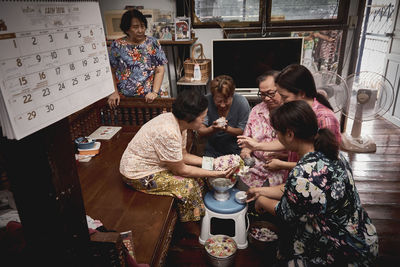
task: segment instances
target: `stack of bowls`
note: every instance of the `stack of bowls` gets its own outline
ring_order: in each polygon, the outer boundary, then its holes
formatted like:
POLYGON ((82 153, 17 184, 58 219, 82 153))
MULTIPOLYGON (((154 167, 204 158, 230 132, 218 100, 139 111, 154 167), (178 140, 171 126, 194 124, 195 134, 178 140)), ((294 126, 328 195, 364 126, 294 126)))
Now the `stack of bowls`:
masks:
POLYGON ((208 259, 212 266, 221 267, 233 266, 237 250, 237 246, 235 241, 231 237, 224 235, 215 235, 206 240, 205 245, 205 249, 208 259))

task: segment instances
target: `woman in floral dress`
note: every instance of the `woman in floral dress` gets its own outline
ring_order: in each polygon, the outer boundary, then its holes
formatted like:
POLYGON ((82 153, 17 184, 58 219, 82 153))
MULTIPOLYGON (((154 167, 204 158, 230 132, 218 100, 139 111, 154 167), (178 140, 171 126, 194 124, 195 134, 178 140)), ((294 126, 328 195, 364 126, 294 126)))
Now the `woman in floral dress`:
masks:
POLYGON ((114 80, 115 92, 108 97, 108 102, 111 107, 118 106, 120 99, 120 93, 125 96, 138 96, 145 97, 147 102, 151 102, 159 95, 164 73, 164 66, 167 62, 166 57, 157 39, 153 37, 144 35, 147 28, 147 19, 139 10, 131 10, 124 13, 121 19, 120 29, 127 35, 124 37, 116 40, 112 43, 109 56, 114 80))
MULTIPOLYGON (((259 89, 258 96, 261 98, 262 102, 253 107, 250 113, 243 135, 249 137, 253 138, 259 142, 270 142, 277 139, 276 132, 271 126, 269 117, 270 111, 278 107, 283 103, 275 85, 275 79, 279 72, 275 71, 269 71, 257 78, 259 89)), ((269 160, 272 156, 272 154, 277 154, 261 151, 252 151, 247 148, 243 148, 240 155, 244 159, 252 156, 255 160, 255 165, 249 169, 248 173, 243 177, 242 177, 238 186, 242 190, 246 190, 250 187, 273 186, 281 184, 286 180, 287 174, 287 170, 272 170, 268 169, 269 160)))
POLYGON ((300 158, 295 167, 290 173, 285 185, 273 187, 252 188, 248 190, 248 201, 256 200, 255 207, 260 212, 266 211, 278 217, 282 223, 278 254, 279 266, 319 266, 323 265, 346 266, 372 266, 378 254, 378 239, 376 230, 366 212, 362 207, 354 181, 352 171, 347 161, 338 151, 338 144, 333 133, 327 129, 318 129, 317 118, 310 106, 302 100, 285 103, 271 115, 271 122, 277 133, 280 141, 287 149, 297 152, 300 158))

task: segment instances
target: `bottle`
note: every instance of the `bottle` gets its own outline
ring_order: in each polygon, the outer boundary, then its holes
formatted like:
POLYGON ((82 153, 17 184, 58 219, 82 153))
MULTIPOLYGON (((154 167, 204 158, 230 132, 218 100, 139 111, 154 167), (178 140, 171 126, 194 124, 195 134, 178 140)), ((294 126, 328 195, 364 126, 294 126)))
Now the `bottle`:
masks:
POLYGON ((198 64, 195 64, 194 69, 194 75, 193 80, 198 81, 202 80, 201 79, 201 73, 200 68, 198 64))

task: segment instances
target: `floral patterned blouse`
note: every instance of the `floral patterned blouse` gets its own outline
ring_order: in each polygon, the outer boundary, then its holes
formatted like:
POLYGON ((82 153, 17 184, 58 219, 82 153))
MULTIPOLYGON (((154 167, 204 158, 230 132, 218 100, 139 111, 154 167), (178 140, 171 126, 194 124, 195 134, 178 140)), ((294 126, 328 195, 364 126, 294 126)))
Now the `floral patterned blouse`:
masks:
POLYGON ((113 41, 110 51, 110 63, 112 68, 115 69, 115 76, 117 80, 117 86, 119 91, 126 96, 143 96, 152 91, 152 89, 156 67, 166 64, 167 62, 166 56, 159 43, 154 37, 146 36, 145 41, 139 45, 133 45, 128 43, 126 37, 113 41))
POLYGON ((344 262, 353 264, 353 266, 370 266, 378 254, 378 239, 376 230, 366 212, 361 206, 359 196, 355 186, 351 169, 345 158, 341 154, 339 160, 330 160, 322 152, 309 152, 301 159, 290 173, 286 183, 283 196, 275 208, 276 214, 286 225, 286 230, 280 238, 280 245, 279 254, 288 260, 299 258, 315 264, 338 264, 342 267, 344 262))
MULTIPOLYGON (((277 139, 277 135, 270 122, 270 113, 266 103, 262 102, 252 108, 243 135, 256 139, 259 142, 270 142, 277 139)), ((264 167, 265 163, 265 157, 270 153, 262 151, 253 151, 252 155, 255 159, 255 165, 251 168, 246 176, 242 178, 243 182, 250 187, 262 187, 267 179, 268 179, 270 186, 278 185, 285 182, 287 174, 287 170, 273 171, 269 170, 264 167)))

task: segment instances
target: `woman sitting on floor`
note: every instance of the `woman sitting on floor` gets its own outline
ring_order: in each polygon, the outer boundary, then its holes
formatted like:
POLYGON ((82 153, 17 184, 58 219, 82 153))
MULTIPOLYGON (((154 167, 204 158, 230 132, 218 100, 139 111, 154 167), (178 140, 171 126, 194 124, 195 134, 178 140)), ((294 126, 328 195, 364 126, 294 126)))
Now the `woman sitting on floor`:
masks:
POLYGON ((184 90, 173 103, 172 113, 164 113, 154 118, 143 125, 128 145, 121 159, 120 170, 126 183, 135 189, 150 194, 163 195, 175 197, 178 201, 178 211, 181 222, 199 221, 205 211, 202 197, 204 184, 203 177, 230 177, 234 170, 230 169, 225 171, 211 171, 200 168, 203 158, 187 153, 186 149, 187 129, 198 130, 202 124, 207 112, 207 99, 197 90, 184 90))
MULTIPOLYGON (((270 142, 277 139, 276 133, 270 123, 270 112, 282 104, 282 100, 277 90, 275 83, 275 79, 279 72, 277 71, 269 71, 258 77, 257 81, 259 89, 258 95, 262 101, 262 102, 253 107, 250 113, 243 135, 248 137, 253 138, 259 142, 270 142)), ((238 184, 238 187, 242 190, 246 191, 250 187, 273 186, 281 184, 286 180, 287 174, 287 170, 272 170, 268 169, 268 165, 271 159, 275 157, 278 153, 273 153, 261 151, 252 151, 246 147, 242 149, 240 156, 244 159, 251 157, 255 159, 255 165, 249 169, 248 173, 242 178, 238 184)), ((286 161, 287 159, 287 152, 286 154, 286 161)))
POLYGON ((286 103, 271 114, 271 122, 278 134, 279 141, 289 150, 297 152, 300 158, 296 165, 290 173, 286 184, 273 187, 266 187, 252 188, 248 190, 248 201, 256 200, 255 207, 260 213, 265 211, 277 216, 282 221, 278 258, 283 259, 282 266, 318 266, 323 265, 346 266, 371 266, 378 255, 378 239, 376 230, 366 212, 361 205, 358 193, 356 189, 351 169, 345 158, 339 154, 337 141, 333 133, 327 129, 318 129, 317 118, 309 104, 301 100, 286 103))
MULTIPOLYGON (((319 128, 327 128, 333 132, 339 144, 341 141, 340 124, 334 113, 330 104, 324 96, 317 92, 315 82, 312 74, 306 67, 296 64, 292 64, 283 69, 279 74, 275 80, 278 92, 281 96, 284 103, 296 100, 303 100, 307 102, 314 111, 316 115, 319 128)), ((270 142, 258 142, 251 138, 243 136, 238 136, 238 142, 241 148, 247 147, 253 151, 257 150, 268 151, 279 151, 285 148, 277 139, 270 142)), ((266 167, 271 170, 276 170, 285 169, 290 171, 296 164, 299 159, 295 152, 289 151, 288 160, 284 161, 275 158, 270 161, 266 167)))
POLYGON ((240 149, 237 143, 237 136, 242 134, 247 122, 250 109, 249 103, 245 97, 234 92, 236 87, 232 77, 225 75, 220 75, 213 79, 210 84, 211 94, 206 95, 208 102, 208 111, 204 123, 197 132, 201 136, 207 136, 207 143, 205 149, 204 156, 217 157, 230 154, 240 154, 240 149))

